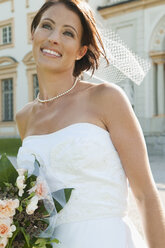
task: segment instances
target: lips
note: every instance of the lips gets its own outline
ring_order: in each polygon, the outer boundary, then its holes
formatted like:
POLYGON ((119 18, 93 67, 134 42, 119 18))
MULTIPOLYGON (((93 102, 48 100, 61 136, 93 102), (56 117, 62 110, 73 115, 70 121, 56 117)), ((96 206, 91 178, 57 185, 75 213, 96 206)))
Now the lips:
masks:
POLYGON ((53 49, 47 48, 41 48, 42 53, 45 55, 56 57, 60 58, 61 56, 62 58, 62 54, 61 54, 53 49))

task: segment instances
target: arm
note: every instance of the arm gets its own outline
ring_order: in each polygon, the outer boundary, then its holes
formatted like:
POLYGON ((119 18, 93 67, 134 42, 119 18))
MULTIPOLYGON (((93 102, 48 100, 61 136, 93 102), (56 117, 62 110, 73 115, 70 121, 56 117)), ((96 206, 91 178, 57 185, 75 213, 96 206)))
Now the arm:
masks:
POLYGON ((107 84, 103 84, 102 88, 100 92, 101 98, 101 104, 102 118, 110 133, 112 141, 118 153, 123 166, 125 172, 128 179, 142 217, 144 231, 149 247, 150 248, 165 248, 165 213, 151 172, 149 162, 146 146, 143 134, 141 128, 137 119, 133 111, 128 99, 123 91, 118 87, 114 85, 107 84))

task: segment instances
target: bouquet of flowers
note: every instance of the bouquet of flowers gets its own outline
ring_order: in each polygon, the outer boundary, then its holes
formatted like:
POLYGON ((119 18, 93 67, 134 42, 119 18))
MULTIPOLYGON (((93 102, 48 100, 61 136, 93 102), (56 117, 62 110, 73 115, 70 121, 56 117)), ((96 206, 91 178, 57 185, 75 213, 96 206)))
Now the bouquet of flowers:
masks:
MULTIPOLYGON (((38 248, 51 248, 53 242, 57 243, 61 242, 55 238, 51 240, 50 230, 52 229, 51 220, 55 220, 55 215, 63 208, 57 200, 52 198, 47 184, 43 177, 38 174, 38 177, 35 173, 29 176, 27 169, 16 169, 12 164, 5 154, 2 154, 0 161, 0 247, 3 248, 38 248)), ((64 192, 66 203, 69 199, 71 194, 72 189, 65 188, 64 192)), ((35 161, 35 165, 38 165, 38 172, 40 165, 36 158, 35 161)))

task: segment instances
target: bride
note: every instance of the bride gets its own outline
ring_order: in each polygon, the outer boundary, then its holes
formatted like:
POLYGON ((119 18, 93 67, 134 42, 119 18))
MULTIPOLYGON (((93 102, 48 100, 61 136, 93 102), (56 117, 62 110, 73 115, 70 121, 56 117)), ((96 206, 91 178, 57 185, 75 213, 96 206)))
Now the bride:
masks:
POLYGON ((91 69, 96 71, 101 54, 106 58, 102 41, 100 37, 91 11, 88 5, 78 0, 55 0, 46 2, 37 13, 32 23, 32 31, 33 53, 36 64, 39 86, 39 94, 35 100, 25 105, 16 115, 16 120, 22 141, 17 157, 17 162, 20 167, 27 166, 30 170, 30 163, 25 163, 28 155, 34 153, 42 165, 52 193, 63 187, 74 187, 69 201, 66 205, 58 214, 54 235, 62 242, 55 247, 69 248, 165 248, 165 214, 151 172, 145 143, 141 128, 125 94, 119 87, 111 83, 92 83, 81 80, 80 76, 83 71, 91 69), (129 182, 141 214, 146 242, 142 239, 128 217, 127 212, 128 182, 129 182))

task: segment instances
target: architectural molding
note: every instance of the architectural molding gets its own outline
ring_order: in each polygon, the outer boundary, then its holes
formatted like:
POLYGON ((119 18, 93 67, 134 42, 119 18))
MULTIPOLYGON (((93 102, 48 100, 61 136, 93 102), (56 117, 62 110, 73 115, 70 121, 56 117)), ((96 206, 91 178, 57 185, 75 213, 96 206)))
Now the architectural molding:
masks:
POLYGON ((29 0, 26 0, 26 8, 30 7, 29 6, 29 0))
POLYGON ((11 11, 14 12, 14 0, 0 0, 0 4, 6 2, 11 2, 11 11))
POLYGON ((23 60, 23 61, 26 66, 27 80, 28 78, 27 82, 28 80, 28 94, 29 92, 28 100, 29 102, 33 101, 33 75, 36 74, 36 66, 33 56, 32 52, 28 52, 30 53, 26 54, 23 60))
POLYGON ((164 0, 141 0, 139 1, 127 2, 123 4, 120 4, 112 6, 109 5, 101 7, 98 7, 98 10, 101 15, 104 19, 107 19, 115 16, 122 15, 126 13, 133 12, 138 10, 152 7, 160 5, 165 3, 164 0))
MULTIPOLYGON (((26 0, 26 8, 29 8, 30 7, 29 0, 26 0)), ((45 0, 45 2, 47 1, 49 0, 45 0)))
POLYGON ((31 69, 37 68, 36 67, 33 55, 32 51, 31 51, 25 55, 23 59, 23 63, 26 65, 28 70, 31 69))
POLYGON ((165 49, 165 14, 160 20, 154 29, 154 30, 151 37, 150 50, 153 51, 161 51, 165 49))
POLYGON ((161 52, 160 52, 152 51, 154 52, 150 52, 149 54, 152 59, 154 63, 159 64, 165 64, 165 51, 161 52))
POLYGON ((10 57, 7 57, 3 56, 5 57, 0 57, 0 73, 1 71, 0 76, 1 78, 1 73, 4 74, 9 73, 10 71, 10 73, 14 71, 15 72, 18 65, 18 63, 14 58, 10 57))

